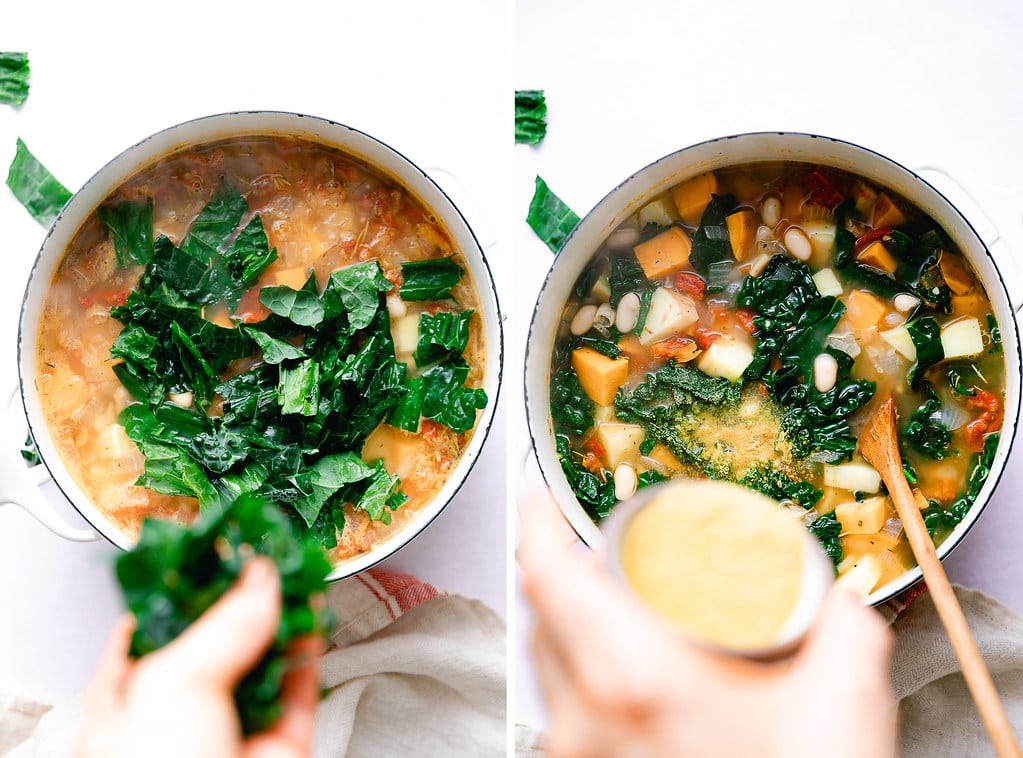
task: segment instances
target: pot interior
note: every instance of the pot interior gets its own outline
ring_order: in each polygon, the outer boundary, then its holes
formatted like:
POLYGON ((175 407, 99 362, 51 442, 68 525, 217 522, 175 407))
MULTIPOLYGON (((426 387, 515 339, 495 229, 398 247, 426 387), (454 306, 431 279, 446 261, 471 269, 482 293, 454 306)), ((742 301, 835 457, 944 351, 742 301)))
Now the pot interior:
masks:
POLYGON ((46 290, 67 249, 82 224, 117 187, 152 164, 179 151, 231 138, 262 136, 303 139, 345 152, 405 187, 438 218, 462 256, 479 297, 484 328, 486 368, 482 385, 490 401, 479 415, 472 439, 437 496, 418 512, 411 523, 364 554, 352 558, 337 566, 328 578, 337 579, 360 572, 389 556, 425 528, 454 496, 477 459, 489 431, 499 391, 503 353, 503 336, 495 286, 487 261, 470 227, 450 199, 425 173, 393 148, 355 129, 322 119, 290 113, 257 111, 222 114, 180 124, 153 135, 123 152, 100 170, 71 199, 49 231, 36 260, 26 288, 19 327, 18 358, 22 397, 31 432, 44 462, 60 489, 80 513, 111 542, 125 550, 134 542, 93 505, 64 467, 42 414, 35 377, 38 326, 46 290))
MULTIPOLYGON (((939 222, 969 260, 987 292, 1001 330, 1006 361, 1005 418, 994 464, 972 509, 938 548, 939 557, 944 557, 960 542, 989 500, 1005 465, 1018 423, 1020 400, 1020 343, 1017 325, 1003 279, 990 253, 965 217, 939 192, 914 173, 882 155, 850 143, 815 135, 773 132, 738 135, 701 143, 661 158, 625 180, 600 201, 579 223, 556 257, 537 300, 528 339, 525 373, 526 406, 530 432, 541 471, 574 529, 585 543, 593 547, 603 546, 603 536, 576 499, 561 470, 554 444, 554 431, 550 414, 549 379, 557 325, 575 282, 607 235, 655 196, 691 177, 725 167, 768 161, 806 162, 842 169, 898 193, 939 222)), ((873 604, 885 601, 921 578, 919 568, 913 568, 898 579, 875 590, 867 600, 873 604)))

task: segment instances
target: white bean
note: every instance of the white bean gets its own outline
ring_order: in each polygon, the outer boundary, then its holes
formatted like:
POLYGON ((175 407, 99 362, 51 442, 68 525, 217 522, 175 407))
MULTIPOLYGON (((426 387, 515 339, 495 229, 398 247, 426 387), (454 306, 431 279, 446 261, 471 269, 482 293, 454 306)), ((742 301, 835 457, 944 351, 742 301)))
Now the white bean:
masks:
POLYGON ((388 296, 386 299, 386 303, 390 317, 397 319, 407 315, 407 307, 404 301, 398 296, 388 296))
POLYGON ((630 292, 624 295, 619 302, 616 317, 615 324, 618 330, 624 334, 632 331, 637 325, 641 303, 639 297, 636 293, 630 292))
POLYGON ((638 229, 629 227, 621 227, 612 232, 607 239, 606 245, 609 249, 616 250, 623 250, 630 249, 638 243, 640 234, 638 229))
POLYGON ((602 303, 597 309, 594 324, 599 327, 608 328, 616 322, 616 313, 614 308, 608 303, 602 303))
POLYGON ((755 258, 750 265, 749 274, 755 278, 759 276, 762 273, 773 256, 766 254, 762 254, 755 258))
POLYGON ((193 402, 193 393, 189 392, 183 393, 171 393, 167 396, 170 401, 183 408, 188 408, 192 406, 193 402))
POLYGON ((813 365, 813 371, 814 383, 817 390, 822 393, 828 392, 834 387, 837 377, 838 365, 836 359, 828 353, 821 353, 816 356, 813 365))
POLYGON ((570 325, 570 330, 573 335, 580 336, 588 332, 593 325, 597 312, 597 305, 588 304, 580 307, 573 318, 570 325))
POLYGON ((900 293, 894 297, 894 305, 897 310, 902 313, 908 313, 919 305, 920 301, 917 297, 906 293, 900 293))
POLYGON ((766 242, 774 239, 775 237, 773 230, 769 227, 764 225, 760 225, 757 230, 756 235, 756 240, 760 242, 766 242))
POLYGON ((764 222, 768 226, 773 227, 777 225, 781 218, 782 206, 780 198, 775 195, 771 195, 764 199, 761 209, 761 215, 764 222))
POLYGON ((615 497, 619 500, 625 500, 633 496, 637 490, 638 480, 636 472, 632 465, 628 463, 621 463, 615 469, 613 475, 615 486, 615 497))
POLYGON ((810 259, 813 251, 812 245, 809 238, 803 230, 798 227, 791 227, 785 232, 784 239, 784 244, 787 250, 797 259, 804 262, 810 259))

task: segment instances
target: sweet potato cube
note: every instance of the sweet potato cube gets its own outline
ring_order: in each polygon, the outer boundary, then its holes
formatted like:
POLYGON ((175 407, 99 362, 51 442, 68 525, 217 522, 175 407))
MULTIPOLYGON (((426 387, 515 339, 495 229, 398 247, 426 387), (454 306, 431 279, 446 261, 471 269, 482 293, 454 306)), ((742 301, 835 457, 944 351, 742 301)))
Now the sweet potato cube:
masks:
POLYGON ((726 222, 729 238, 734 257, 739 262, 746 260, 753 252, 756 239, 756 232, 759 224, 755 212, 749 209, 743 209, 726 216, 726 222))
POLYGON ((703 213, 710 201, 712 193, 718 192, 718 185, 716 177, 711 171, 700 175, 674 188, 672 194, 679 216, 687 224, 693 226, 698 224, 703 213))
POLYGON ((682 471, 683 465, 678 459, 667 447, 657 442, 647 457, 657 462, 671 473, 676 473, 682 471))
POLYGON ((946 253, 941 255, 939 262, 940 269, 947 285, 955 295, 965 295, 973 288, 974 278, 960 258, 946 253))
POLYGON ((897 267, 897 263, 891 254, 880 241, 875 241, 858 253, 857 258, 861 263, 872 266, 890 273, 894 273, 897 267))
POLYGON ((293 289, 297 290, 301 288, 309 278, 309 269, 306 267, 294 267, 285 269, 279 269, 268 273, 267 284, 281 286, 287 286, 293 289))
POLYGON ((874 206, 872 220, 872 226, 876 228, 885 227, 897 227, 905 223, 906 218, 902 211, 898 208, 887 194, 882 192, 878 194, 874 206))
POLYGON ((624 357, 613 359, 586 346, 573 351, 572 364, 583 388, 594 402, 602 406, 611 405, 618 389, 628 377, 629 359, 624 357))
POLYGON ((634 246, 634 251, 638 261, 648 279, 654 280, 662 278, 688 265, 691 247, 691 241, 688 235, 681 229, 677 227, 672 227, 647 241, 634 246))
POLYGON ((978 293, 971 293, 962 295, 953 295, 950 299, 953 317, 968 315, 973 315, 983 310, 986 310, 986 305, 984 301, 984 297, 978 293))
POLYGON ((846 300, 847 311, 844 318, 854 330, 865 329, 875 326, 887 311, 886 305, 878 298, 872 294, 862 290, 852 290, 846 300))
POLYGON ((605 463, 612 471, 621 463, 626 462, 636 466, 639 459, 639 447, 645 438, 646 433, 644 427, 635 424, 613 423, 602 423, 597 426, 594 436, 597 442, 603 449, 602 457, 605 463))

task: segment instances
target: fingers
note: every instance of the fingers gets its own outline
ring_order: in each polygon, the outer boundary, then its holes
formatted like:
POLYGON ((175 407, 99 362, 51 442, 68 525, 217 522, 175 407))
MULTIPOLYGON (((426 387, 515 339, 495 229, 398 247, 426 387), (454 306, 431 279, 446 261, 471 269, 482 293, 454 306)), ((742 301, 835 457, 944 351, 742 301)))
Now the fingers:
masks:
POLYGON ((100 656, 94 676, 90 684, 87 700, 93 709, 105 709, 115 707, 120 701, 124 686, 133 664, 128 655, 131 639, 135 626, 134 616, 127 612, 118 621, 114 627, 100 656))
POLYGON ((578 538, 560 511, 549 491, 545 489, 533 493, 523 505, 521 517, 520 540, 517 552, 517 558, 524 571, 540 571, 546 559, 555 559, 568 552, 578 542, 578 538))
POLYGON ((148 657, 147 664, 165 666, 181 675, 210 682, 219 688, 231 691, 249 669, 256 664, 273 640, 280 622, 281 610, 280 577, 272 561, 264 557, 256 557, 246 563, 236 584, 180 636, 170 644, 148 657))

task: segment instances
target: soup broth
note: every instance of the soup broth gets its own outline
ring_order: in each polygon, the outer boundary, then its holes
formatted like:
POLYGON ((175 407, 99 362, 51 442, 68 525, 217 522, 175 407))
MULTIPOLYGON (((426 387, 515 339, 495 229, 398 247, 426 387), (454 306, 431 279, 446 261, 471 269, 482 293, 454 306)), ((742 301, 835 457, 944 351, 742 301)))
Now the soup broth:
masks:
POLYGON ((772 162, 723 169, 690 179, 651 200, 607 237, 578 281, 562 315, 552 361, 551 405, 561 466, 580 501, 596 522, 638 488, 673 476, 734 481, 775 498, 820 539, 843 581, 866 595, 914 565, 899 519, 876 472, 856 451, 856 438, 881 398, 894 394, 900 418, 899 437, 907 474, 934 540, 939 543, 972 505, 993 459, 1003 416, 1005 370, 997 322, 982 284, 954 242, 934 220, 890 190, 834 168, 789 162, 772 162))
POLYGON ((124 532, 136 536, 145 517, 154 516, 188 522, 209 502, 222 503, 245 492, 271 498, 323 543, 336 563, 364 552, 402 528, 437 494, 469 442, 478 409, 483 407, 484 344, 476 291, 441 223, 402 186, 335 148, 288 138, 252 136, 201 146, 170 156, 128 180, 82 225, 53 277, 39 325, 37 371, 40 402, 53 439, 70 474, 95 505, 124 532))

